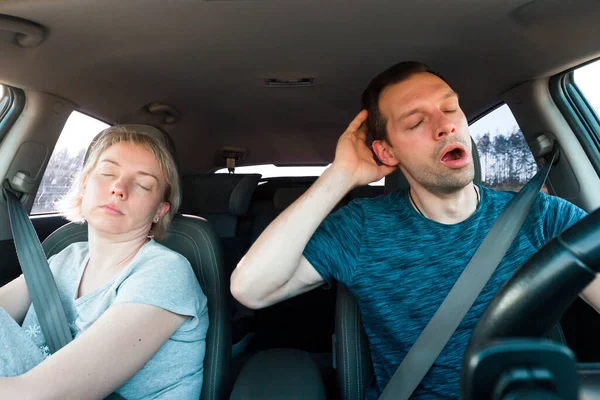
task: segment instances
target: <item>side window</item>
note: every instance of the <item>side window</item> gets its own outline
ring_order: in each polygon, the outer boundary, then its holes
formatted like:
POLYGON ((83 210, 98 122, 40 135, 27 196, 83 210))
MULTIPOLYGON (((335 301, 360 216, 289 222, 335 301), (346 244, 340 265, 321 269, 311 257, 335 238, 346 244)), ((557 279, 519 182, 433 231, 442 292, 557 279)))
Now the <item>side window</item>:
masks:
MULTIPOLYGON (((263 179, 278 177, 304 177, 321 176, 323 173, 331 164, 324 166, 278 166, 271 164, 261 164, 263 165, 242 166, 234 168, 236 173, 245 174, 249 174, 256 173, 261 174, 263 179)), ((368 186, 384 186, 385 177, 380 180, 372 183, 368 186)), ((216 174, 225 174, 230 173, 226 167, 213 172, 216 174)))
POLYGON ((482 173, 482 180, 484 185, 496 189, 518 191, 537 171, 537 165, 514 116, 507 105, 503 105, 478 120, 469 126, 470 132, 475 141, 480 157, 482 173))
POLYGON ((94 136, 109 125, 87 115, 74 111, 69 117, 57 142, 43 177, 34 202, 31 214, 56 213, 54 203, 69 190, 71 181, 75 174, 83 168, 83 160, 86 152, 94 136))
POLYGON ((0 141, 2 141, 3 137, 10 129, 12 125, 18 117, 22 110, 25 102, 25 97, 22 90, 0 84, 0 141))
POLYGON ((575 83, 587 100, 591 107, 595 110, 596 114, 600 117, 600 61, 596 61, 586 65, 574 71, 573 75, 575 83))
POLYGON ((9 107, 10 103, 10 97, 8 92, 3 85, 0 84, 0 118, 2 118, 5 114, 9 107))

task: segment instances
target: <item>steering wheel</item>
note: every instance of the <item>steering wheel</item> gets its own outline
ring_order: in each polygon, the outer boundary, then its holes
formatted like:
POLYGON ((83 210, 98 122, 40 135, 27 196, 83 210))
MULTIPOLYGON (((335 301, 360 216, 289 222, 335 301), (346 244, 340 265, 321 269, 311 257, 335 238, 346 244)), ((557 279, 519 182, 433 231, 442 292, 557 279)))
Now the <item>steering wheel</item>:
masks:
MULTIPOLYGON (((469 364, 480 351, 491 344, 511 338, 541 338, 554 326, 558 323, 565 311, 587 285, 593 281, 600 269, 600 209, 589 215, 558 236, 552 239, 527 260, 503 286, 490 303, 475 328, 465 352, 461 374, 461 398, 469 398, 466 392, 473 384, 469 364)), ((596 393, 600 393, 600 370, 593 372, 579 370, 577 374, 582 378, 582 390, 586 385, 596 393)))

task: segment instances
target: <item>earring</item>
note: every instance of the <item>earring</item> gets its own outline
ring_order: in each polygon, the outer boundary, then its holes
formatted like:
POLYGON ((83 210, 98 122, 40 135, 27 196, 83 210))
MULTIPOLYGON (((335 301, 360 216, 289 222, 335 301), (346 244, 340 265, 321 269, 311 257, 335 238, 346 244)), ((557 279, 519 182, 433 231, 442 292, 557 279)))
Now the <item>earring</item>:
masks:
POLYGON ((154 220, 154 223, 158 223, 159 222, 159 218, 157 216, 154 220))

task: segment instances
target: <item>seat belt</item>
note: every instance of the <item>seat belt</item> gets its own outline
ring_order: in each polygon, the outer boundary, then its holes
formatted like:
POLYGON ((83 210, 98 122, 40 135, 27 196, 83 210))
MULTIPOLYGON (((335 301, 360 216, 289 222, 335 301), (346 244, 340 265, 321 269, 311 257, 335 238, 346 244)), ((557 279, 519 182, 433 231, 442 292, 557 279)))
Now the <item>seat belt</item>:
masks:
POLYGON ((23 205, 15 193, 10 187, 6 180, 2 190, 7 203, 8 213, 18 259, 28 288, 30 296, 40 324, 41 330, 51 353, 54 353, 71 341, 72 337, 63 306, 60 300, 59 294, 44 252, 33 226, 23 205))
MULTIPOLYGON (((17 255, 42 332, 51 353, 54 353, 73 340, 69 327, 65 311, 59 297, 58 290, 44 252, 36 232, 23 205, 6 180, 1 188, 7 204, 9 218, 17 255)), ((109 395, 105 400, 126 400, 115 392, 109 395)))
POLYGON ((537 173, 504 208, 479 247, 446 297, 403 360, 380 396, 379 400, 407 400, 418 386, 433 364, 479 295, 506 253, 520 229, 536 197, 541 189, 556 158, 557 150, 550 157, 551 161, 543 166, 537 173))

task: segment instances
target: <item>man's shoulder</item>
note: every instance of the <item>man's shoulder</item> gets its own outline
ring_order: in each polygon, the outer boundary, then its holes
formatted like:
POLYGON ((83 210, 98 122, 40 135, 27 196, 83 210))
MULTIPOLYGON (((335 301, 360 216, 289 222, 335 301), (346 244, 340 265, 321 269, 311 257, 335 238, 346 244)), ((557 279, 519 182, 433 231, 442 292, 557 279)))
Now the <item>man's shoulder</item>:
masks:
POLYGON ((497 201, 504 201, 508 202, 514 197, 515 197, 518 192, 510 190, 502 190, 489 187, 482 185, 477 185, 483 193, 490 198, 497 201))
POLYGON ((396 203, 408 194, 406 189, 401 190, 397 190, 390 193, 384 194, 379 195, 371 197, 366 197, 354 198, 347 204, 341 208, 348 207, 376 208, 380 207, 386 208, 396 203))
MULTIPOLYGON (((524 228, 527 233, 530 240, 536 247, 543 245, 546 241, 558 234, 568 227, 585 217, 585 211, 566 200, 562 198, 548 194, 540 191, 537 195, 524 223, 524 228)), ((517 192, 503 191, 487 188, 483 189, 493 197, 507 202, 515 196, 517 192)))
MULTIPOLYGON (((533 210, 538 212, 543 211, 549 209, 573 208, 575 209, 579 208, 568 201, 557 196, 551 195, 540 190, 534 202, 533 210)), ((519 192, 508 190, 502 190, 486 187, 482 185, 479 187, 493 200, 506 203, 516 196, 519 192)))
MULTIPOLYGON (((517 191, 509 190, 502 190, 479 185, 483 195, 486 196, 489 202, 495 205, 503 207, 519 193, 517 191)), ((540 191, 534 201, 532 209, 538 212, 545 209, 550 203, 555 202, 562 199, 547 194, 540 191)))

